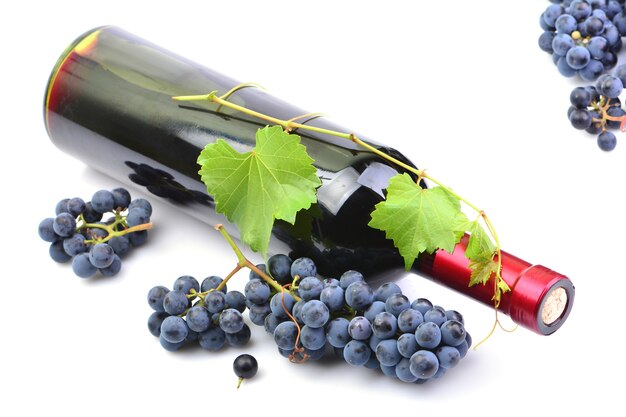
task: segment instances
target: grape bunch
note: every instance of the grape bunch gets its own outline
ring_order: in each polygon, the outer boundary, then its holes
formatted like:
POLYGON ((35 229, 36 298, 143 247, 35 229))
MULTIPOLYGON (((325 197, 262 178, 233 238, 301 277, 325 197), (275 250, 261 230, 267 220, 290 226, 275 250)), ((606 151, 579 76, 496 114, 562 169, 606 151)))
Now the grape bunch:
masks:
POLYGON ((626 15, 624 11, 624 1, 610 0, 575 0, 557 2, 547 7, 540 17, 540 26, 544 31, 539 38, 539 48, 552 55, 553 61, 562 75, 566 77, 574 77, 577 73, 584 81, 594 81, 606 71, 612 69, 617 63, 617 55, 623 46, 621 38, 626 32, 626 15))
POLYGON ((106 277, 115 276, 121 269, 121 260, 134 247, 143 245, 147 239, 147 231, 151 226, 150 219, 153 209, 148 201, 140 198, 131 201, 130 193, 125 188, 117 188, 111 191, 101 189, 93 195, 91 201, 87 202, 80 198, 64 199, 58 202, 55 209, 56 217, 44 219, 39 225, 38 230, 39 236, 45 241, 50 243, 49 254, 54 261, 61 263, 72 261, 72 269, 76 275, 82 278, 89 278, 99 273, 106 277))
POLYGON ((618 129, 623 130, 623 126, 626 122, 626 112, 622 107, 619 97, 626 85, 626 65, 621 65, 614 71, 613 75, 605 74, 598 79, 595 85, 574 88, 570 95, 571 106, 568 111, 568 117, 573 127, 577 129, 584 130, 593 135, 597 135, 597 144, 603 151, 612 151, 616 146, 616 135, 608 129, 618 129))
POLYGON ((186 344, 197 342, 202 348, 212 351, 220 350, 225 344, 237 347, 246 345, 250 339, 251 333, 249 326, 245 322, 242 314, 246 309, 247 299, 240 291, 227 291, 227 287, 221 277, 213 276, 206 277, 201 284, 194 277, 186 275, 175 280, 172 291, 163 286, 156 286, 149 290, 147 297, 148 303, 154 311, 148 319, 148 328, 151 334, 158 338, 162 347, 169 351, 176 351, 186 344))
POLYGON ((324 356, 329 345, 337 355, 351 365, 381 370, 386 375, 408 382, 422 383, 431 378, 437 378, 458 364, 471 346, 471 339, 464 327, 463 317, 456 311, 443 309, 422 298, 410 302, 395 283, 385 283, 375 291, 365 282, 362 274, 352 270, 343 273, 339 279, 319 280, 314 262, 308 258, 299 258, 292 262, 286 255, 275 255, 269 259, 267 265, 256 265, 262 270, 266 270, 285 287, 291 287, 294 295, 287 291, 271 294, 270 287, 253 272, 245 288, 245 294, 250 306, 250 318, 253 323, 264 326, 266 331, 273 336, 280 354, 294 361, 318 360, 324 356))

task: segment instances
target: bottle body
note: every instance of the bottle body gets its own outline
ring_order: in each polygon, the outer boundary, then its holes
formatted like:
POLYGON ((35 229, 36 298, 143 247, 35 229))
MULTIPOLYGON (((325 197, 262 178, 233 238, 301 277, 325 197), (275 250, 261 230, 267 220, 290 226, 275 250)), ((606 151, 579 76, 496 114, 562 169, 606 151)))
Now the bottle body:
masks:
MULTIPOLYGON (((188 213, 210 224, 228 224, 225 218, 215 212, 213 202, 200 180, 196 160, 204 145, 221 138, 241 152, 254 148, 256 130, 266 124, 263 120, 208 102, 175 102, 171 96, 198 94, 215 90, 223 94, 240 83, 113 27, 103 27, 87 33, 75 41, 60 59, 51 77, 46 95, 44 114, 49 136, 59 148, 123 182, 143 187, 149 192, 172 202, 188 213)), ((293 257, 307 256, 315 260, 321 273, 332 277, 348 269, 360 269, 366 276, 401 268, 403 263, 397 251, 383 233, 367 226, 373 206, 384 199, 384 191, 390 178, 403 170, 349 141, 310 131, 296 131, 314 161, 323 185, 318 189, 318 204, 298 214, 295 225, 277 222, 274 228, 270 251, 288 253, 293 257)), ((414 265, 445 284, 455 282, 454 288, 467 293, 468 261, 462 256, 437 252, 420 258, 414 265), (459 284, 465 278, 463 289, 459 284)), ((307 113, 256 88, 244 88, 235 92, 228 100, 248 108, 286 120, 307 113)), ((573 301, 573 285, 566 306, 547 332, 533 325, 523 324, 545 335, 557 329, 565 319, 573 301)), ((323 118, 304 118, 303 123, 334 130, 351 132, 323 118)), ((519 268, 508 268, 512 271, 506 283, 515 288, 523 274, 519 268)), ((471 290, 474 298, 492 306, 488 290, 471 290)), ((409 164, 408 160, 395 150, 367 141, 379 149, 409 164)), ((508 294, 503 303, 505 313, 512 314, 508 294)), ((236 235, 236 229, 230 226, 229 231, 236 235)), ((463 256, 463 244, 457 248, 463 256)))

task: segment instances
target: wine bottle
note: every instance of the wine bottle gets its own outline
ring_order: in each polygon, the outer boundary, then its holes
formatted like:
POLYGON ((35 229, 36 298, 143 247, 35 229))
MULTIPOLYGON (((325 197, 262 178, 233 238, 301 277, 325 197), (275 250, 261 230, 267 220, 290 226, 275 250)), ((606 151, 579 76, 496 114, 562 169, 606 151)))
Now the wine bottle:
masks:
MULTIPOLYGON (((226 92, 240 83, 115 27, 108 26, 94 29, 80 36, 65 50, 52 71, 45 96, 44 111, 45 125, 51 139, 59 148, 120 181, 139 186, 209 224, 224 223, 232 235, 238 232, 219 214, 198 175, 197 157, 205 145, 221 138, 241 152, 254 148, 256 131, 267 123, 262 120, 210 102, 177 102, 171 97, 211 91, 226 92)), ((367 226, 374 206, 384 199, 384 191, 390 178, 403 169, 351 142, 320 133, 296 130, 316 166, 323 185, 318 189, 318 203, 299 213, 294 225, 278 221, 274 226, 270 252, 290 253, 291 258, 303 256, 312 258, 323 275, 334 276, 348 269, 357 269, 370 276, 401 268, 403 262, 398 252, 382 232, 367 226)), ((542 266, 528 263, 503 251, 501 275, 513 291, 504 294, 499 309, 521 325, 541 334, 551 334, 563 325, 573 305, 574 287, 567 277, 542 266)), ((466 235, 451 254, 444 251, 421 255, 414 264, 414 271, 492 306, 493 285, 468 287, 470 272, 464 252, 467 244, 466 235)), ((256 88, 242 88, 232 94, 228 100, 254 110, 286 120, 307 113, 256 88)), ((332 130, 351 132, 323 118, 310 117, 299 122, 332 130)), ((398 151, 365 139, 370 145, 410 165, 415 166, 398 151)))

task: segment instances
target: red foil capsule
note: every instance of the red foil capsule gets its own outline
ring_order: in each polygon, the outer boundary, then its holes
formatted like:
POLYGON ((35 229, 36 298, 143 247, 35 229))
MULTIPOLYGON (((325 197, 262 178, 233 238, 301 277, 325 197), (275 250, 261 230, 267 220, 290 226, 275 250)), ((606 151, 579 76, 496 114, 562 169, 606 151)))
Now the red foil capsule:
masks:
MULTIPOLYGON (((502 264, 501 275, 512 291, 503 294, 498 309, 510 317, 516 323, 539 334, 546 335, 552 334, 560 328, 567 318, 573 305, 575 291, 572 282, 565 276, 540 265, 533 265, 502 250, 502 264)), ((470 276, 469 261, 465 256, 465 252, 469 238, 466 234, 451 254, 442 250, 421 259, 420 270, 436 282, 456 290, 485 304, 493 306, 494 282, 493 275, 486 285, 476 285, 469 287, 470 276)))

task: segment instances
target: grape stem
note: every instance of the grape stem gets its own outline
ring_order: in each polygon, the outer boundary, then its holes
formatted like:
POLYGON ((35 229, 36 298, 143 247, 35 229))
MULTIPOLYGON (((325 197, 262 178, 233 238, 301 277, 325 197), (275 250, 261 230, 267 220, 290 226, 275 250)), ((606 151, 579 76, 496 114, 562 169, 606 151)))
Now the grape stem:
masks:
MULTIPOLYGON (((494 275, 494 294, 492 298, 496 315, 496 325, 498 321, 498 310, 503 292, 507 292, 511 290, 501 276, 501 270, 502 266, 500 240, 492 223, 485 212, 426 172, 411 166, 389 155, 360 139, 354 133, 347 133, 295 122, 301 117, 285 120, 268 115, 231 102, 227 100, 233 92, 240 88, 255 85, 250 83, 246 83, 235 87, 225 94, 219 97, 217 89, 207 94, 201 95, 175 96, 171 99, 178 101, 208 101, 218 104, 219 108, 226 107, 272 123, 281 126, 286 130, 301 129, 328 135, 349 140, 399 167, 417 176, 417 185, 423 179, 427 179, 435 184, 479 214, 486 226, 489 234, 494 241, 496 247, 492 259, 497 262, 497 269, 494 275)), ((236 252, 240 263, 242 262, 241 253, 237 248, 236 252)), ((228 236, 229 242, 233 248, 234 242, 228 236)), ((486 338, 491 336, 492 331, 486 338)), ((606 118, 611 117, 605 114, 606 118)))
POLYGON ((127 227, 126 221, 126 217, 117 212, 114 213, 116 217, 114 222, 110 224, 106 224, 90 223, 86 222, 82 214, 79 215, 79 225, 76 230, 79 231, 85 229, 91 229, 96 228, 104 230, 107 232, 107 237, 84 240, 86 244, 95 243, 105 243, 114 237, 123 236, 127 234, 139 231, 148 230, 153 227, 153 223, 147 223, 138 225, 131 227, 127 227), (119 231, 114 229, 120 225, 127 228, 119 231))
MULTIPOLYGON (((284 290, 280 284, 267 274, 261 270, 254 264, 245 257, 240 249, 226 230, 221 223, 214 226, 215 230, 219 231, 224 238, 228 243, 235 253, 238 259, 238 263, 236 267, 227 278, 229 278, 241 269, 246 268, 250 269, 258 275, 278 292, 284 292, 284 290)), ((300 297, 292 293, 291 294, 296 301, 300 301, 300 297)), ((226 278, 220 285, 221 286, 225 285, 226 278)))

